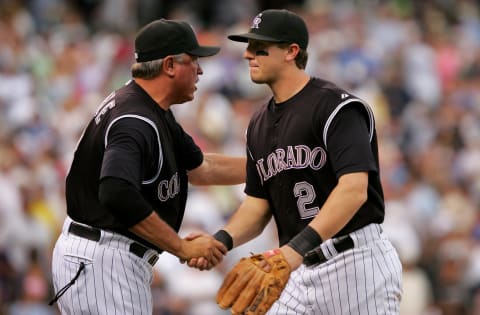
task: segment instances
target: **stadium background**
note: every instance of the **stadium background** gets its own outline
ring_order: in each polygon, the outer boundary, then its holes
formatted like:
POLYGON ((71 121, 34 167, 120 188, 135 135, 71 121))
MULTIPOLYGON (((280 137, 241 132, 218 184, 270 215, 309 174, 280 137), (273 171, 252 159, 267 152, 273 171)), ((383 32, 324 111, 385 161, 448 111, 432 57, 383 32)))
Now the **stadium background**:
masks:
MULTIPOLYGON (((132 44, 135 32, 141 25, 160 17, 186 19, 193 25, 201 42, 223 47, 219 55, 201 60, 204 72, 194 101, 173 108, 177 117, 204 150, 243 155, 245 126, 254 109, 268 97, 267 88, 251 84, 245 62, 241 57, 245 45, 226 40, 226 35, 248 29, 253 15, 265 8, 288 8, 301 14, 307 21, 311 35, 307 70, 310 74, 332 80, 368 101, 376 113, 387 214, 385 228, 400 253, 404 269, 404 293, 401 315, 480 315, 480 1, 468 0, 391 1, 265 0, 184 0, 170 1, 148 0, 32 0, 14 1, 0 0, 0 314, 24 315, 57 314, 55 308, 45 305, 52 293, 50 274, 51 250, 64 217, 64 179, 80 132, 103 97, 130 78, 129 66, 133 61, 132 44)), ((205 315, 228 314, 215 307, 214 296, 225 272, 239 257, 275 246, 275 227, 270 225, 260 238, 231 252, 219 268, 207 273, 189 269, 169 254, 163 254, 156 266, 153 287, 155 315, 205 315)), ((243 185, 233 187, 192 188, 181 236, 198 228, 212 233, 224 223, 243 197, 243 185)))

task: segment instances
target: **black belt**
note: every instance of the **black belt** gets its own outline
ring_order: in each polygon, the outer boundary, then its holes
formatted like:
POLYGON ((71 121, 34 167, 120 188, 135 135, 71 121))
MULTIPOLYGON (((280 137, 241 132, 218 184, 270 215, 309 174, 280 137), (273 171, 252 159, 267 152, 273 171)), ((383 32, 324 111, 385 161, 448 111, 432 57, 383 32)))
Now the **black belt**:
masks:
MULTIPOLYGON (((82 225, 72 222, 69 227, 68 232, 77 236, 98 242, 101 236, 101 230, 99 229, 82 225)), ((129 251, 142 259, 149 248, 137 242, 132 241, 129 247, 129 251)), ((153 255, 148 261, 149 264, 154 266, 158 259, 158 255, 153 255)))
MULTIPOLYGON (((306 253, 304 257, 303 263, 307 266, 311 266, 317 264, 325 263, 328 259, 323 252, 321 247, 319 245, 318 247, 306 253)), ((337 253, 341 253, 354 247, 354 242, 352 238, 348 235, 333 240, 333 245, 337 253)))

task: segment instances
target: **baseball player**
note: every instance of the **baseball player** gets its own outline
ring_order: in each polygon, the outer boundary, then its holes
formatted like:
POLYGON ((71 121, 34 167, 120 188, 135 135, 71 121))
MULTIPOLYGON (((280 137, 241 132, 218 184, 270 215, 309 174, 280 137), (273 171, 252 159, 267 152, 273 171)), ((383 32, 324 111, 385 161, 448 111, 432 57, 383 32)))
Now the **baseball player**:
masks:
POLYGON ((57 301, 61 312, 65 314, 152 314, 152 299, 150 289, 153 267, 161 251, 167 251, 183 260, 201 256, 206 258, 210 267, 218 264, 226 252, 224 245, 209 235, 200 233, 193 239, 181 239, 177 234, 184 214, 188 183, 201 185, 212 184, 237 184, 245 181, 245 158, 203 153, 193 140, 176 121, 169 106, 192 100, 199 76, 203 73, 198 58, 216 54, 220 48, 199 45, 190 25, 182 21, 160 19, 150 23, 140 30, 135 39, 135 62, 131 69, 133 78, 123 87, 110 94, 101 104, 81 136, 66 181, 67 217, 53 251, 52 268, 54 286, 57 293, 51 304, 57 301))
MULTIPOLYGON (((396 251, 382 231, 384 215, 384 199, 380 180, 377 141, 374 117, 368 104, 332 83, 306 74, 308 35, 307 27, 301 17, 287 10, 266 10, 256 16, 248 33, 228 36, 230 40, 249 43, 243 56, 248 62, 251 80, 259 84, 267 84, 274 96, 253 115, 247 130, 247 167, 246 198, 224 228, 214 235, 230 249, 241 245, 260 234, 273 216, 277 226, 281 253, 292 270, 290 277, 280 296, 269 309, 268 314, 336 314, 398 314, 401 295, 401 265, 396 251)), ((255 305, 247 314, 262 314, 255 305)), ((192 267, 200 260, 188 261, 192 267)))

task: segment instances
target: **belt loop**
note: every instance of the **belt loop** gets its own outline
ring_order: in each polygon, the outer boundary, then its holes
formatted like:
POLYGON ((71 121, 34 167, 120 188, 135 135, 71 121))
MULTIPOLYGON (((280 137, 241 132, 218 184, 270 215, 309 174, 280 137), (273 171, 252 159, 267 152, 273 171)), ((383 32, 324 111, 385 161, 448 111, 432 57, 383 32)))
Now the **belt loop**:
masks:
POLYGON ((324 250, 325 256, 327 259, 328 260, 337 255, 338 253, 335 247, 334 246, 334 241, 335 240, 331 239, 326 242, 325 241, 325 246, 328 253, 325 253, 325 250, 324 250))
POLYGON ((68 232, 70 225, 73 221, 68 215, 65 218, 62 228, 62 233, 66 235, 67 233, 68 235, 68 232))
POLYGON ((357 236, 355 232, 350 233, 349 235, 352 240, 354 244, 354 248, 358 248, 360 246, 357 236))

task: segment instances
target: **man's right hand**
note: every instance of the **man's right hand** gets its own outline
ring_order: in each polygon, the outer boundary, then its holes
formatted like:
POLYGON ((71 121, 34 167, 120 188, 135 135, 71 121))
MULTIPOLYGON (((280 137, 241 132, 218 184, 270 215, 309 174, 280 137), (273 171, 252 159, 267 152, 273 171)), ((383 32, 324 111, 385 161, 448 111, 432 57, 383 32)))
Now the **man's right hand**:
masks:
POLYGON ((181 262, 188 261, 190 266, 202 270, 209 270, 222 262, 224 256, 227 252, 227 248, 220 242, 207 233, 194 233, 188 235, 186 238, 182 239, 182 249, 178 256, 181 262), (196 261, 195 267, 190 264, 192 260, 196 261))

